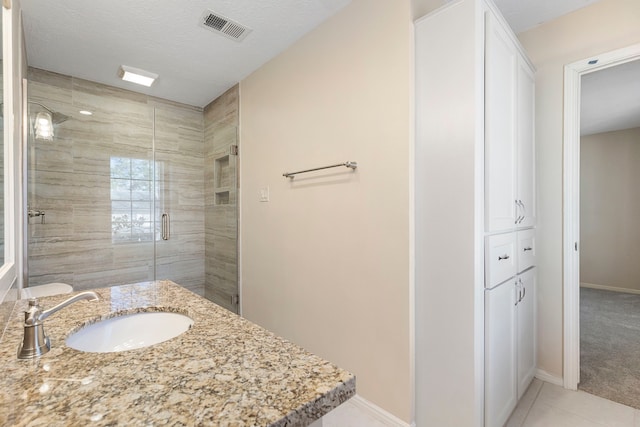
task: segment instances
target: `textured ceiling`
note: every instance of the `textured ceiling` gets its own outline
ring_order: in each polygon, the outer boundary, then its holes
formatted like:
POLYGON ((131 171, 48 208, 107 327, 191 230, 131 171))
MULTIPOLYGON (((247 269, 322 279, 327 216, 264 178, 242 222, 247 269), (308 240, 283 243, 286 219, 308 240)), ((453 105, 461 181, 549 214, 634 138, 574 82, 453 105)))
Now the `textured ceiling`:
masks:
MULTIPOLYGON (((69 0, 26 0, 22 2, 28 62, 30 66, 136 91, 157 97, 202 107, 244 78, 350 2, 350 0, 151 0, 111 0, 105 1, 69 0), (240 43, 218 35, 199 26, 200 18, 205 10, 212 10, 253 29, 246 39, 240 43), (122 81, 116 76, 120 64, 143 69, 161 76, 150 89, 122 81)), ((494 0, 516 33, 593 3, 597 0, 494 0)))
POLYGON ((640 60, 636 60, 599 71, 584 75, 581 81, 581 135, 586 135, 611 131, 640 127, 640 60))
POLYGON ((136 0, 89 1, 85 0, 28 0, 22 2, 28 62, 30 66, 128 89, 175 101, 197 106, 204 106, 346 5, 351 0, 136 0), (251 28, 252 32, 241 43, 221 36, 199 26, 200 17, 207 8, 251 28), (122 64, 149 71, 160 76, 150 89, 120 81, 117 77, 118 67, 122 64))
POLYGON ((600 0, 494 0, 499 9, 516 34, 527 30, 566 14, 596 2, 600 0))

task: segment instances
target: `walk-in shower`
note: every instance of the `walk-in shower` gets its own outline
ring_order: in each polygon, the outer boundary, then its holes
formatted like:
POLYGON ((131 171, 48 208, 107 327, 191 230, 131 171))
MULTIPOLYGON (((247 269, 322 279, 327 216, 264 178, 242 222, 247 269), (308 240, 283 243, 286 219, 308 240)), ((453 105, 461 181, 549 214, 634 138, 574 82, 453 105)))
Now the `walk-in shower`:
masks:
POLYGON ((79 290, 154 280, 169 279, 233 311, 239 309, 238 274, 237 87, 203 109, 161 100, 145 95, 76 78, 30 68, 28 85, 29 127, 24 150, 26 229, 24 282, 27 287, 64 282, 79 290), (36 127, 40 113, 50 116, 51 133, 39 136, 36 127))
POLYGON ((28 97, 28 115, 30 124, 25 151, 27 218, 26 239, 27 255, 25 285, 32 286, 57 282, 70 284, 77 290, 159 279, 170 279, 200 294, 204 294, 204 258, 203 129, 202 110, 160 101, 147 96, 75 78, 29 68, 28 97), (93 112, 91 116, 80 114, 80 110, 93 112))

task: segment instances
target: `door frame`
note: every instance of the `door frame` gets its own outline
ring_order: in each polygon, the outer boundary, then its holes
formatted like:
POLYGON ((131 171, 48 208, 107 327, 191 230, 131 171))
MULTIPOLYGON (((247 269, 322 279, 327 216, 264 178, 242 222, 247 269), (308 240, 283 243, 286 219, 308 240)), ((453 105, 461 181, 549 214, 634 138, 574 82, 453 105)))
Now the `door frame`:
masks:
POLYGON ((564 137, 563 182, 563 306, 564 349, 563 356, 563 383, 565 388, 576 390, 580 379, 580 250, 580 123, 581 76, 635 60, 640 60, 640 43, 623 48, 597 55, 566 65, 564 69, 564 137))

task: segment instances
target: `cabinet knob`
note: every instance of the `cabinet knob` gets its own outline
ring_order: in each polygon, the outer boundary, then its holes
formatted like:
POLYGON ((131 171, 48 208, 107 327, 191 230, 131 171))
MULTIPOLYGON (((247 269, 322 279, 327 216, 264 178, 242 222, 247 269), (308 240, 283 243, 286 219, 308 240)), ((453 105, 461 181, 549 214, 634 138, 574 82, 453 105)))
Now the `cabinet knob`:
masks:
POLYGON ((525 247, 524 249, 525 253, 527 251, 531 251, 532 249, 532 247, 525 247))
POLYGON ((507 254, 500 256, 498 256, 498 261, 505 260, 509 259, 511 257, 507 254))

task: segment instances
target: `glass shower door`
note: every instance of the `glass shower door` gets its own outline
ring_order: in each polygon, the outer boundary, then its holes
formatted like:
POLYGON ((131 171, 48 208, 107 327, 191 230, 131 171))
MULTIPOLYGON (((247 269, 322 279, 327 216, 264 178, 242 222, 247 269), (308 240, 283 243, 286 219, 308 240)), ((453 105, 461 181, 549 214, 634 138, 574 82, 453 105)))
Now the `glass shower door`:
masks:
POLYGON ((27 201, 31 215, 27 219, 27 274, 28 286, 57 282, 69 283, 79 290, 154 279, 154 242, 153 211, 154 201, 153 166, 153 112, 143 97, 95 83, 34 69, 29 69, 29 124, 26 150, 27 166, 27 201), (53 111, 53 137, 40 138, 34 130, 37 114, 48 110, 53 111), (93 114, 80 114, 81 109, 93 114))
POLYGON ((167 278, 200 294, 204 295, 204 150, 202 110, 151 100, 147 96, 78 79, 30 69, 29 106, 31 119, 27 149, 28 191, 27 198, 32 215, 27 226, 28 252, 27 274, 29 287, 54 282, 68 283, 79 290, 167 278), (37 138, 33 128, 36 115, 45 108, 64 115, 65 121, 53 124, 54 136, 49 139, 37 138), (90 111, 92 115, 82 115, 79 110, 90 111))
POLYGON ((28 205, 32 215, 28 219, 28 286, 56 282, 69 283, 77 290, 150 280, 154 278, 153 197, 153 110, 140 98, 131 97, 129 93, 87 81, 31 69, 29 73, 29 136, 27 144, 28 205), (34 131, 36 115, 46 109, 53 110, 53 138, 38 138, 34 131), (91 115, 80 114, 79 110, 90 111, 91 115))
POLYGON ((202 135, 202 114, 200 110, 183 107, 176 108, 166 105, 156 105, 155 110, 154 142, 155 152, 156 208, 155 212, 156 228, 156 276, 158 280, 169 279, 199 294, 204 296, 204 259, 205 255, 204 242, 204 143, 202 135))

